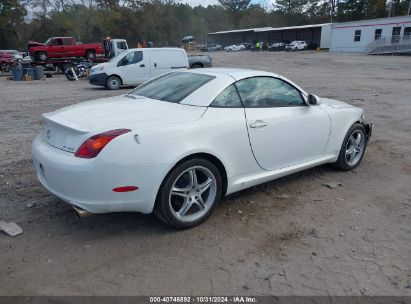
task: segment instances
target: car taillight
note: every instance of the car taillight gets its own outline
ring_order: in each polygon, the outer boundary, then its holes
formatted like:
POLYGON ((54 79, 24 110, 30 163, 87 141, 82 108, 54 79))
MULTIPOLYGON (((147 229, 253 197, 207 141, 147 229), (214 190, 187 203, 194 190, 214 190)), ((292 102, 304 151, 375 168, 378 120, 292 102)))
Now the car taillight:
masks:
POLYGON ((91 137, 86 140, 78 149, 75 154, 76 157, 85 158, 93 158, 97 156, 109 142, 118 136, 127 133, 131 131, 130 129, 117 129, 98 134, 91 137))

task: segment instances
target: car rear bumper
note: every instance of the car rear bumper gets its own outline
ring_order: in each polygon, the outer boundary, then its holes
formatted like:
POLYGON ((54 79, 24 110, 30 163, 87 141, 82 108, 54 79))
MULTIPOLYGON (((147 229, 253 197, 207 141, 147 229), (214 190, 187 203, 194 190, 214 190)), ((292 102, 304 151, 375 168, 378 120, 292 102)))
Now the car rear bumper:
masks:
POLYGON ((93 74, 89 75, 89 83, 93 85, 105 86, 107 81, 108 75, 105 73, 99 73, 97 74, 93 74))
POLYGON ((32 143, 32 157, 38 180, 48 191, 72 205, 93 213, 100 213, 130 211, 145 213, 152 212, 157 193, 163 178, 169 170, 169 166, 163 165, 142 165, 134 164, 126 165, 111 163, 97 159, 85 159, 75 157, 73 153, 66 152, 50 146, 39 135, 32 143), (139 190, 128 192, 114 192, 113 189, 122 186, 137 186, 139 190))

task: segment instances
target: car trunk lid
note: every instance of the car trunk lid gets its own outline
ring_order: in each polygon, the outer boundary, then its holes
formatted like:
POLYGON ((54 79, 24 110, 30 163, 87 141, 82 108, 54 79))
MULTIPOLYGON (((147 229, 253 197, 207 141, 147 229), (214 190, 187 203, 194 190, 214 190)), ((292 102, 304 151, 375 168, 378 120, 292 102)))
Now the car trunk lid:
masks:
POLYGON ((123 96, 107 98, 87 102, 74 105, 52 112, 43 115, 46 121, 46 125, 43 133, 43 137, 46 142, 52 146, 68 152, 74 153, 83 142, 88 138, 99 133, 111 130, 126 128, 138 131, 144 128, 154 127, 162 125, 194 121, 200 119, 206 108, 160 101, 133 95, 123 95, 123 96))

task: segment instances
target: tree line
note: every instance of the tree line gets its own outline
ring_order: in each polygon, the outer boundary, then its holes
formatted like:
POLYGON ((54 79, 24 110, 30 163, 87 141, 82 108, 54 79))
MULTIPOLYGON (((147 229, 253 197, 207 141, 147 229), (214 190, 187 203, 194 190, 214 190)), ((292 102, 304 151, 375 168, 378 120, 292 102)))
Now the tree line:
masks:
POLYGON ((321 23, 330 21, 339 22, 402 15, 407 15, 409 0, 277 0, 273 7, 267 8, 248 0, 219 0, 220 5, 200 6, 193 7, 174 0, 0 0, 0 49, 24 49, 29 40, 42 42, 52 36, 73 36, 80 42, 95 42, 104 37, 125 38, 133 48, 140 42, 152 41, 157 46, 179 46, 183 36, 193 35, 199 43, 204 43, 208 32, 233 29, 270 26, 274 27, 321 23))

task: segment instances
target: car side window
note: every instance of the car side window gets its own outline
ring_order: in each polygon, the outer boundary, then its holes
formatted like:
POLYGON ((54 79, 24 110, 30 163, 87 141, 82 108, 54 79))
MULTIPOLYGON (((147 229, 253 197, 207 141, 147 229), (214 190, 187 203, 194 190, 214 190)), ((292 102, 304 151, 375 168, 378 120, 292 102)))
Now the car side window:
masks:
POLYGON ((54 39, 51 41, 51 45, 54 46, 58 46, 63 45, 63 40, 61 39, 54 39))
POLYGON ((124 57, 123 60, 124 64, 121 65, 128 65, 135 64, 142 61, 143 59, 143 52, 141 51, 134 51, 136 52, 131 52, 124 57))
POLYGON ((243 107, 242 104, 240 97, 238 93, 237 89, 234 84, 232 84, 222 91, 214 100, 211 104, 210 107, 215 107, 234 108, 243 107))
POLYGON ((299 91, 294 87, 288 83, 278 78, 268 77, 262 76, 264 77, 254 77, 241 80, 236 83, 241 99, 245 107, 252 108, 279 107, 302 106, 306 105, 299 91))
POLYGON ((63 41, 64 45, 73 45, 72 40, 71 38, 64 38, 63 41))

